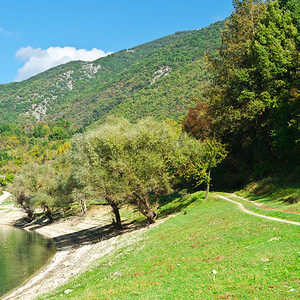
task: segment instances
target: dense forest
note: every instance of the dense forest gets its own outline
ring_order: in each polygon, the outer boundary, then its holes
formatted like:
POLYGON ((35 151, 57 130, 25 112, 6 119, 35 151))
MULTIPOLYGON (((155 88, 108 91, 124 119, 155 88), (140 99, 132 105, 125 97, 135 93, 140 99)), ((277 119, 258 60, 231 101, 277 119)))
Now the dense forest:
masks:
POLYGON ((229 189, 243 186, 251 181, 269 177, 283 176, 294 184, 300 177, 300 166, 299 34, 299 3, 293 0, 287 1, 234 1, 234 12, 228 20, 216 23, 204 29, 177 33, 162 39, 108 56, 92 63, 74 62, 49 70, 26 81, 1 86, 0 97, 0 145, 1 185, 12 183, 11 190, 32 221, 35 207, 41 207, 51 222, 55 210, 64 213, 76 202, 85 215, 87 201, 96 201, 112 207, 116 227, 122 227, 118 208, 124 203, 131 203, 151 224, 156 220, 160 197, 180 189, 196 189, 204 183, 208 193, 212 178, 215 186, 229 189))
POLYGON ((208 69, 213 74, 211 82, 205 92, 205 102, 199 104, 190 110, 184 124, 184 129, 200 139, 210 136, 214 136, 225 144, 230 154, 220 171, 225 174, 221 177, 224 184, 243 184, 250 179, 257 179, 281 173, 299 180, 300 137, 299 126, 300 111, 299 88, 299 29, 299 3, 295 1, 271 1, 266 4, 261 1, 235 1, 235 12, 227 22, 222 35, 222 44, 219 50, 218 58, 208 57, 208 69))

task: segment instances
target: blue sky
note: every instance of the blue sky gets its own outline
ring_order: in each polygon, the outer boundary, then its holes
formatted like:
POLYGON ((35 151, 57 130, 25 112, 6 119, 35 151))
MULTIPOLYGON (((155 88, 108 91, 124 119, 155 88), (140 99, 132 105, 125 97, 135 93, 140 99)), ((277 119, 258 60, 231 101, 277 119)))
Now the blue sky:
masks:
POLYGON ((0 0, 0 83, 7 83, 17 80, 23 80, 49 67, 75 59, 88 60, 93 60, 106 54, 135 46, 179 31, 203 28, 216 21, 224 19, 230 15, 233 9, 231 0, 153 0, 149 1, 137 0, 53 0, 49 1, 39 0, 0 0))

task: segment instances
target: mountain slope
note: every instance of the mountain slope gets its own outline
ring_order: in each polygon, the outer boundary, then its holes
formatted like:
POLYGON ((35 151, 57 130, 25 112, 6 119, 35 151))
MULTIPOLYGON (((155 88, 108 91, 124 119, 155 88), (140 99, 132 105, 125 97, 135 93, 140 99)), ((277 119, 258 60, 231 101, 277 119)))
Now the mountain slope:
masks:
POLYGON ((15 121, 22 123, 65 118, 79 125, 87 125, 99 120, 103 120, 107 114, 122 115, 134 120, 138 118, 151 115, 160 118, 172 117, 177 118, 184 114, 194 97, 199 97, 207 79, 205 73, 203 65, 203 58, 206 51, 213 53, 220 43, 220 30, 225 22, 218 22, 200 30, 179 32, 169 36, 127 50, 123 50, 92 62, 71 62, 51 69, 22 82, 0 85, 0 123, 15 121))

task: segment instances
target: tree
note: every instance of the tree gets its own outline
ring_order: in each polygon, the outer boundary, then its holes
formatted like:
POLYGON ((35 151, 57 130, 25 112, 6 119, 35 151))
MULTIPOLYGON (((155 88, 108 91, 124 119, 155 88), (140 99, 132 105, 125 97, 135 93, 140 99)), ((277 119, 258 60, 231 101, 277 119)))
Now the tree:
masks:
POLYGON ((11 187, 11 191, 16 198, 17 203, 24 209, 27 214, 29 223, 34 219, 33 213, 36 207, 41 207, 48 218, 52 222, 52 210, 56 203, 50 193, 52 180, 53 180, 55 172, 53 168, 49 164, 39 165, 35 163, 30 163, 24 167, 20 173, 16 175, 11 187))
POLYGON ((285 10, 289 10, 289 11, 292 15, 294 24, 297 26, 299 32, 300 26, 299 20, 300 18, 300 5, 299 1, 295 0, 278 0, 278 2, 280 6, 281 9, 285 10))
POLYGON ((203 180, 206 184, 206 192, 205 199, 208 198, 209 190, 210 190, 211 174, 211 169, 215 167, 226 158, 227 152, 224 146, 219 142, 213 139, 206 139, 203 144, 204 144, 204 153, 202 161, 203 161, 203 165, 202 168, 207 171, 206 172, 205 176, 203 176, 203 180))
POLYGON ((69 138, 68 133, 65 129, 65 128, 60 127, 56 126, 55 125, 49 134, 49 140, 63 140, 69 138))
POLYGON ((217 166, 221 162, 226 158, 227 152, 224 145, 214 139, 206 139, 201 143, 200 143, 194 139, 189 138, 184 140, 180 147, 181 149, 181 158, 179 158, 180 163, 178 167, 178 171, 179 176, 183 176, 189 179, 193 179, 196 183, 198 187, 201 183, 206 183, 206 193, 205 198, 208 198, 210 186, 211 178, 211 170, 217 166), (199 144, 201 145, 201 149, 199 148, 199 144))
POLYGON ((210 99, 208 113, 211 118, 211 134, 227 145, 230 153, 229 159, 234 167, 244 165, 242 172, 246 173, 248 168, 252 171, 252 176, 261 177, 276 171, 275 166, 283 163, 292 164, 291 157, 299 157, 299 85, 299 45, 297 28, 294 24, 291 12, 287 9, 281 10, 276 0, 267 2, 243 0, 234 2, 235 11, 229 19, 222 34, 222 45, 219 50, 219 58, 208 58, 209 68, 213 75, 212 82, 206 92, 206 97, 210 99))
POLYGON ((200 102, 194 107, 190 108, 186 117, 183 123, 183 131, 188 132, 198 139, 204 139, 210 136, 211 134, 211 127, 212 119, 210 115, 208 110, 209 106, 208 103, 204 102, 200 102))
POLYGON ((73 140, 73 145, 71 153, 72 159, 78 169, 75 174, 81 174, 81 179, 85 186, 90 186, 94 193, 106 201, 113 208, 116 226, 121 227, 119 208, 122 203, 129 202, 136 206, 142 214, 146 217, 149 224, 154 223, 157 217, 160 196, 171 192, 175 179, 181 176, 191 176, 192 172, 197 172, 197 178, 206 176, 207 168, 212 168, 218 163, 216 154, 212 153, 208 162, 208 154, 204 151, 211 151, 199 141, 190 137, 186 133, 182 134, 179 128, 167 122, 158 122, 151 119, 140 120, 135 125, 124 119, 111 119, 93 131, 85 134, 76 136, 73 140))
POLYGON ((82 208, 82 213, 84 217, 86 214, 86 208, 85 199, 86 195, 84 182, 82 181, 83 173, 81 174, 76 163, 71 160, 70 153, 71 146, 72 145, 68 144, 68 148, 59 155, 53 164, 53 168, 55 169, 55 175, 52 180, 51 184, 50 189, 48 193, 55 201, 55 207, 59 209, 61 215, 64 215, 65 211, 69 209, 71 204, 75 202, 79 202, 82 208))
MULTIPOLYGON (((124 200, 125 192, 127 188, 122 180, 118 177, 122 163, 122 148, 124 145, 124 138, 121 133, 121 126, 106 124, 93 131, 82 135, 75 136, 72 140, 72 150, 70 153, 70 157, 73 164, 73 171, 68 181, 69 187, 72 186, 72 192, 74 196, 82 202, 84 207, 83 199, 90 196, 99 197, 100 201, 104 201, 111 206, 115 217, 114 224, 117 229, 121 229, 121 220, 119 210, 121 205, 124 200)), ((126 129, 128 122, 123 121, 126 129)))
POLYGON ((56 207, 56 202, 54 197, 49 193, 41 191, 41 192, 36 193, 33 199, 34 203, 34 206, 38 206, 42 208, 44 215, 48 218, 50 222, 53 222, 53 208, 56 207))
POLYGON ((157 210, 159 206, 159 196, 172 192, 172 181, 179 163, 178 158, 179 158, 181 133, 179 129, 163 122, 157 122, 150 119, 140 120, 137 124, 132 124, 128 136, 125 141, 125 153, 124 176, 123 174, 124 181, 128 187, 126 198, 137 207, 142 214, 146 217, 149 224, 154 223, 157 217, 157 210))

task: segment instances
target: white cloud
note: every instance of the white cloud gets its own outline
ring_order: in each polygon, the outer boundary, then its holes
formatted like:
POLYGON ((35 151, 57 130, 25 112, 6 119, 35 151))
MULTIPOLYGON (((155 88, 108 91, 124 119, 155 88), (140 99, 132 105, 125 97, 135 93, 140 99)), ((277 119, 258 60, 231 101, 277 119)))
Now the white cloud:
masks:
POLYGON ((16 53, 16 57, 21 61, 25 62, 23 67, 18 69, 18 73, 16 77, 15 76, 15 81, 21 81, 33 76, 50 68, 72 61, 76 60, 87 61, 93 61, 101 57, 103 57, 109 54, 99 49, 94 48, 91 50, 81 49, 77 49, 73 47, 51 47, 45 50, 38 48, 33 48, 29 46, 25 48, 20 48, 16 53))

